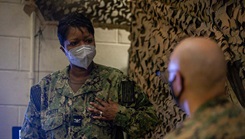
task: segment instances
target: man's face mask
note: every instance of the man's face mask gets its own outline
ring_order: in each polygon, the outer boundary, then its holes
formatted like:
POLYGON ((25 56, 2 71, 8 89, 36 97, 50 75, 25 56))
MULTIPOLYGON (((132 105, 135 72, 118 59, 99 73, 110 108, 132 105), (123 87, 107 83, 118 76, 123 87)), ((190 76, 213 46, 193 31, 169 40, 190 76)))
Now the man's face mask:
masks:
POLYGON ((72 64, 77 66, 83 68, 87 69, 88 67, 91 63, 92 62, 94 57, 96 53, 95 46, 87 45, 83 45, 78 47, 73 48, 68 51, 66 49, 66 55, 68 59, 72 64))

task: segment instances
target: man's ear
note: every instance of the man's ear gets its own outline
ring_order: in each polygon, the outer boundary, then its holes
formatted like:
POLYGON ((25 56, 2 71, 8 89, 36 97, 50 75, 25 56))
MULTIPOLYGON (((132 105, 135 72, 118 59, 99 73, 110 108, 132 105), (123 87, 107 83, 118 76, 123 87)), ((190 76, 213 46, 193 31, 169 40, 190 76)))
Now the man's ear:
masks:
POLYGON ((178 71, 177 70, 175 77, 176 91, 176 95, 177 95, 181 92, 183 91, 184 85, 183 87, 184 83, 183 82, 183 78, 180 72, 178 71))

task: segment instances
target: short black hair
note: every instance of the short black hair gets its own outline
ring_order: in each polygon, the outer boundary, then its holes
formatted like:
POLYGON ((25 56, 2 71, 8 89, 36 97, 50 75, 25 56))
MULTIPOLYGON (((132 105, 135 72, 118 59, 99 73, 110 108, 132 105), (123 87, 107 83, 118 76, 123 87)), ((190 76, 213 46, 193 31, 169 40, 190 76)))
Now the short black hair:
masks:
POLYGON ((58 33, 58 38, 61 45, 62 46, 64 47, 64 42, 67 38, 67 35, 70 27, 80 28, 83 27, 87 28, 88 32, 92 34, 94 37, 94 28, 92 24, 92 23, 89 18, 85 17, 81 12, 73 12, 66 15, 59 21, 57 35, 58 33))

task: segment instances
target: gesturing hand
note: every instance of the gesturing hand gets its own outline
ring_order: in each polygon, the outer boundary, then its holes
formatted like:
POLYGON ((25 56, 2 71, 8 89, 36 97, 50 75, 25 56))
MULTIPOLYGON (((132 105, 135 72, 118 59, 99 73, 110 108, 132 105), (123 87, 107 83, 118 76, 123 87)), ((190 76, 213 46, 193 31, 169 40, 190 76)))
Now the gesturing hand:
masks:
POLYGON ((93 116, 94 119, 107 120, 114 120, 116 116, 116 114, 118 111, 118 103, 114 102, 110 100, 107 102, 108 101, 104 101, 98 98, 95 98, 95 100, 99 102, 99 104, 93 103, 95 102, 90 102, 90 104, 95 108, 92 108, 88 107, 88 110, 93 113, 99 115, 97 116, 93 116))

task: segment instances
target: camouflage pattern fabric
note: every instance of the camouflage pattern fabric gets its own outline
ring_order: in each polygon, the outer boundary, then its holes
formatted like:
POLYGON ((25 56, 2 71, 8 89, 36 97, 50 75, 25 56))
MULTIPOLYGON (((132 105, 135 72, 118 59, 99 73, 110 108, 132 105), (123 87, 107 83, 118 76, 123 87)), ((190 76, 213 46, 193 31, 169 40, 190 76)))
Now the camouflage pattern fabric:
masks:
POLYGON ((31 95, 29 104, 25 116, 24 122, 21 131, 21 139, 30 138, 42 138, 55 139, 53 138, 61 139, 65 138, 100 139, 110 139, 112 138, 119 139, 123 138, 123 131, 129 134, 131 138, 139 138, 155 127, 158 122, 158 120, 153 107, 145 93, 143 93, 141 89, 135 85, 131 92, 132 93, 131 98, 123 97, 122 89, 122 82, 130 81, 122 72, 116 69, 96 64, 94 64, 94 68, 89 79, 88 79, 76 93, 73 92, 68 83, 68 74, 69 66, 63 70, 55 72, 45 77, 34 87, 40 87, 41 97, 41 107, 39 112, 35 102, 34 97, 31 95), (104 121, 91 118, 92 114, 87 109, 87 107, 91 106, 88 102, 95 101, 95 96, 104 100, 112 99, 111 100, 120 104, 118 112, 114 121, 104 121))
POLYGON ((220 98, 216 98, 206 103, 199 108, 190 119, 187 119, 180 128, 178 128, 173 132, 165 136, 165 139, 187 139, 193 138, 197 139, 201 138, 210 139, 225 139, 223 138, 232 139, 244 139, 245 137, 245 113, 239 108, 233 104, 228 100, 227 101, 227 97, 222 97, 220 98))
POLYGON ((214 39, 219 45, 223 52, 228 63, 231 63, 232 71, 235 76, 231 76, 228 82, 235 85, 234 86, 230 85, 227 93, 229 98, 233 98, 230 100, 238 105, 244 104, 243 110, 245 107, 245 91, 234 92, 240 88, 245 87, 245 4, 245 0, 231 0, 227 1, 217 0, 131 0, 131 9, 132 15, 130 35, 131 42, 131 46, 129 50, 129 62, 128 75, 143 88, 148 95, 156 110, 158 116, 163 122, 157 127, 155 131, 149 134, 146 138, 162 138, 173 129, 183 122, 185 115, 174 102, 170 92, 170 88, 167 83, 163 84, 161 80, 156 76, 155 71, 159 70, 164 72, 168 68, 169 58, 176 45, 184 38, 192 36, 204 36, 214 39))
POLYGON ((24 1, 25 7, 24 5, 24 10, 29 16, 31 12, 35 11, 40 18, 41 16, 40 20, 45 23, 51 23, 55 24, 65 15, 75 11, 79 11, 83 13, 93 22, 94 27, 107 28, 111 28, 109 29, 115 28, 119 28, 128 30, 130 29, 131 21, 131 15, 130 4, 131 2, 127 0, 75 0, 77 1, 69 0, 70 1, 64 0, 26 0, 24 1))

